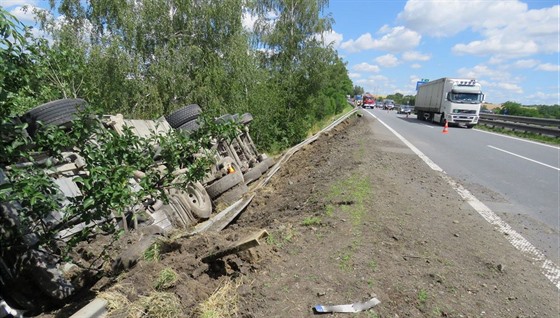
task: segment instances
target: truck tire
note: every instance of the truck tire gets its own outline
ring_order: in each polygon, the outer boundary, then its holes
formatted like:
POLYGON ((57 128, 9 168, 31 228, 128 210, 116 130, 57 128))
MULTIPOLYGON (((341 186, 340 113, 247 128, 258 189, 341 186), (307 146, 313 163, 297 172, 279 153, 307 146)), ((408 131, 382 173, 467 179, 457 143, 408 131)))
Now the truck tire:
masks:
POLYGON ((439 124, 443 126, 444 124, 445 126, 445 120, 446 122, 445 115, 446 114, 442 113, 439 121, 439 124))
POLYGON ((190 134, 200 128, 200 124, 198 123, 196 119, 187 122, 180 126, 175 129, 177 129, 187 133, 188 134, 190 134))
POLYGON ((244 180, 246 185, 247 185, 260 178, 260 177, 263 173, 262 169, 258 163, 257 165, 252 168, 243 175, 244 180))
POLYGON ((28 123, 28 132, 30 135, 34 135, 39 127, 38 124, 39 121, 46 125, 55 125, 57 126, 69 123, 76 118, 75 114, 83 110, 87 107, 87 102, 82 99, 60 99, 43 104, 26 112, 21 118, 22 121, 28 123))
POLYGON ((244 113, 240 118, 240 123, 244 124, 245 125, 249 124, 253 119, 253 117, 251 113, 244 113))
POLYGON ((172 128, 178 128, 188 122, 198 118, 198 117, 202 111, 199 105, 195 104, 190 104, 179 109, 165 116, 166 121, 169 123, 172 128))
POLYGON ((226 114, 219 117, 215 120, 216 123, 220 123, 233 122, 235 121, 233 115, 229 114, 226 114))
POLYGON ((219 196, 223 193, 244 181, 243 175, 238 167, 235 167, 235 172, 227 175, 217 180, 205 188, 208 194, 212 199, 213 199, 219 196))
POLYGON ((245 184, 249 184, 254 181, 258 179, 274 164, 274 160, 272 158, 268 157, 267 158, 260 162, 252 168, 246 173, 244 175, 245 184))

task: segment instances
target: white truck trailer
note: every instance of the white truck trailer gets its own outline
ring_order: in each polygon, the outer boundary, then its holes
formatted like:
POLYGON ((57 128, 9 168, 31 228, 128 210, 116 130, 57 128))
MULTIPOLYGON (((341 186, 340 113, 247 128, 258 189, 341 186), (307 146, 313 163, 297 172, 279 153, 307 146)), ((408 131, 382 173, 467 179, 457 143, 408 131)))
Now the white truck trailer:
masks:
POLYGON ((473 79, 462 79, 443 78, 428 82, 419 86, 415 101, 415 109, 418 119, 443 124, 447 121, 448 124, 464 125, 468 128, 474 127, 478 122, 481 105, 484 99, 481 89, 481 85, 473 79))

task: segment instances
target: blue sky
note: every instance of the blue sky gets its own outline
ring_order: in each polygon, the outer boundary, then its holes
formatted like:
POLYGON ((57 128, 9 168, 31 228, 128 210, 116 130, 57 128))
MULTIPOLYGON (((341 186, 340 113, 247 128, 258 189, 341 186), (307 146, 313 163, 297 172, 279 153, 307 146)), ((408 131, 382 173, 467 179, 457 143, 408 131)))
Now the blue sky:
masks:
MULTIPOLYGON (((391 0, 330 0, 330 4, 326 11, 331 13, 335 21, 332 32, 325 34, 325 39, 332 43, 347 64, 348 71, 353 82, 372 94, 385 95, 399 92, 405 95, 415 95, 416 80, 426 78, 432 80, 443 77, 475 78, 482 84, 487 102, 494 103, 513 101, 525 104, 560 104, 560 7, 559 0, 391 0)), ((19 9, 24 5, 47 7, 47 0, 0 0, 0 5, 26 23, 33 24, 33 16, 19 9)))
POLYGON ((374 94, 384 95, 399 92, 406 95, 415 95, 416 81, 423 78, 432 80, 443 77, 457 77, 474 78, 481 82, 488 103, 498 103, 513 101, 528 104, 560 104, 559 86, 560 82, 559 72, 560 31, 559 0, 526 1, 510 0, 411 0, 407 1, 391 0, 331 0, 329 9, 335 21, 332 32, 326 35, 346 62, 350 76, 355 84, 374 94))

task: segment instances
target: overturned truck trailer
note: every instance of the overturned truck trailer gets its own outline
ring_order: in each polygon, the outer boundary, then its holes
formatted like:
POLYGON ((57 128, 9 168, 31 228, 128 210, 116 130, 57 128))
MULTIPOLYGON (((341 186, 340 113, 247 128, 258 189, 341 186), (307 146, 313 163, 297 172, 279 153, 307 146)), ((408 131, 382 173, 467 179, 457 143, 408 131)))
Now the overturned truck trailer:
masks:
MULTIPOLYGON (((87 250, 95 244, 85 244, 80 247, 79 259, 67 260, 59 253, 64 244, 79 234, 88 233, 87 242, 111 240, 102 233, 94 231, 93 227, 111 223, 121 230, 130 233, 141 233, 142 238, 129 250, 121 251, 120 256, 114 259, 113 269, 120 269, 132 266, 145 249, 149 247, 157 235, 165 235, 174 230, 186 230, 211 217, 218 204, 229 204, 247 192, 247 185, 258 178, 272 165, 272 159, 258 153, 249 134, 250 114, 228 115, 217 122, 232 122, 238 131, 234 139, 215 137, 209 149, 203 149, 201 154, 212 159, 205 176, 199 181, 185 180, 186 169, 174 169, 173 175, 180 187, 173 186, 165 189, 167 200, 146 198, 137 204, 126 209, 124 213, 114 213, 90 223, 79 220, 68 222, 69 216, 65 208, 72 202, 83 200, 83 192, 78 178, 89 174, 87 162, 76 149, 83 145, 75 145, 63 152, 61 158, 53 158, 44 153, 34 160, 27 162, 0 163, 0 187, 9 188, 12 171, 18 167, 32 166, 45 170, 60 198, 60 205, 48 212, 38 224, 30 222, 21 203, 16 201, 0 202, 0 220, 2 227, 2 242, 0 246, 0 301, 4 300, 10 307, 21 310, 27 315, 33 315, 49 307, 60 305, 98 276, 103 269, 97 258, 91 256, 100 251, 87 250), (37 233, 37 228, 53 232, 58 243, 54 246, 46 246, 37 233)), ((199 116, 202 110, 198 105, 187 105, 167 116, 154 120, 125 119, 122 115, 109 115, 95 119, 101 128, 122 135, 127 131, 140 138, 164 137, 174 131, 190 135, 200 127, 199 116)), ((87 103, 80 99, 65 99, 44 104, 27 112, 18 121, 27 125, 25 138, 33 140, 37 132, 45 126, 58 126, 71 130, 72 121, 79 112, 87 108, 87 103)), ((140 191, 145 171, 135 171, 126 185, 134 191, 140 191)), ((153 158, 155 166, 163 172, 167 168, 160 158, 153 158)), ((151 146, 157 149, 158 145, 154 142, 151 146)))

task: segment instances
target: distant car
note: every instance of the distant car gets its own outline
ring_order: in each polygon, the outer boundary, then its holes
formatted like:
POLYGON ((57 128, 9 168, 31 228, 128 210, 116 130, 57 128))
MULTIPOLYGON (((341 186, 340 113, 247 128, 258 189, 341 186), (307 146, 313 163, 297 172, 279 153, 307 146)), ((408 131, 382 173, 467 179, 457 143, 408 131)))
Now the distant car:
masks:
POLYGON ((412 113, 414 108, 412 106, 406 105, 401 105, 398 109, 397 113, 402 114, 410 114, 412 113))
POLYGON ((392 110, 395 106, 394 101, 389 99, 387 99, 383 101, 383 108, 388 110, 392 110))
POLYGON ((377 100, 375 104, 375 107, 378 108, 383 108, 383 101, 379 100, 377 100))
POLYGON ((493 114, 493 111, 486 109, 480 109, 480 112, 478 113, 483 114, 493 114))

